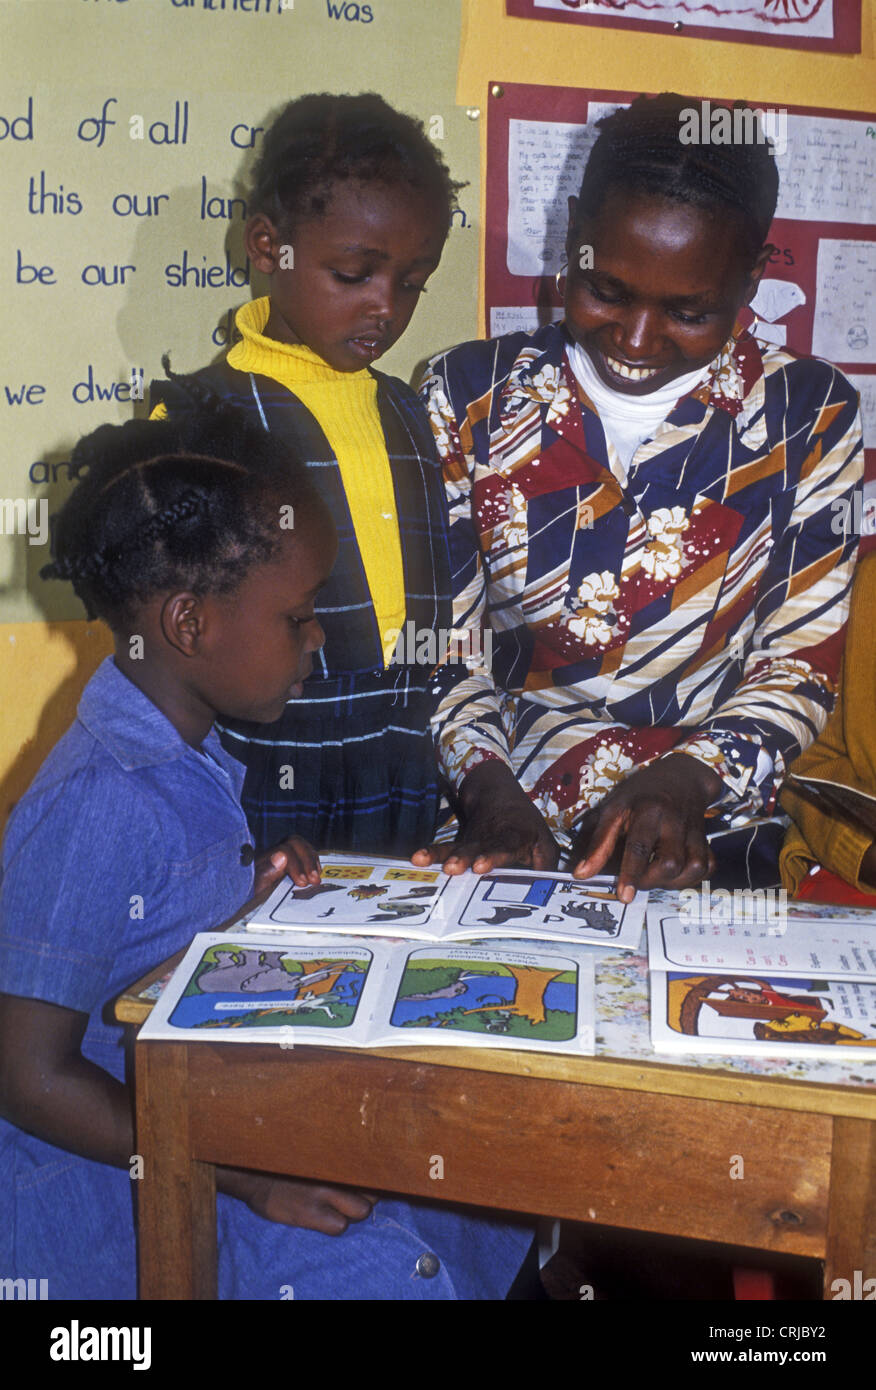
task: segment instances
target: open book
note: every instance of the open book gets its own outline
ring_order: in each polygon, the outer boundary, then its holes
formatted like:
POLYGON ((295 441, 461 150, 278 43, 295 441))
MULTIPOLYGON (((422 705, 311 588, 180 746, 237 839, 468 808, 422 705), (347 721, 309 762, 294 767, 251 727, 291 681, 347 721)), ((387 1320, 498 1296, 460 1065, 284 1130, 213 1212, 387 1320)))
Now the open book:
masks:
POLYGON ((323 854, 321 884, 300 890, 286 879, 250 919, 247 930, 260 933, 313 931, 443 942, 491 937, 598 944, 632 950, 639 944, 648 894, 639 893, 630 905, 616 899, 611 878, 595 878, 583 882, 568 875, 530 870, 499 870, 480 876, 471 872, 449 877, 439 868, 420 869, 403 860, 341 854, 323 854))
POLYGON ((649 908, 648 921, 652 1043, 656 1050, 738 1055, 842 1057, 876 1061, 876 912, 810 904, 790 907, 780 930, 741 918, 718 924, 692 922, 662 908, 649 908))
POLYGON ((789 783, 798 785, 817 801, 821 802, 827 811, 857 820, 869 834, 876 835, 876 796, 828 779, 794 774, 790 774, 788 779, 789 783))
POLYGON ((411 948, 410 942, 358 941, 331 936, 269 937, 215 932, 198 934, 140 1031, 139 1039, 220 1041, 354 1046, 459 1045, 587 1054, 594 1051, 594 977, 591 953, 573 948, 555 953, 510 949, 514 944, 411 948))

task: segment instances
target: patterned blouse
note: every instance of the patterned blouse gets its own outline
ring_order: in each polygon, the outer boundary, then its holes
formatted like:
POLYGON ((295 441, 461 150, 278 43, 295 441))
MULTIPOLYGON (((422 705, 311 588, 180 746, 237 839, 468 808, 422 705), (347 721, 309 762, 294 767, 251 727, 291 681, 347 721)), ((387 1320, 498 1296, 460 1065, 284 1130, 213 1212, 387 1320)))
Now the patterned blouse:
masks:
POLYGON ((564 325, 464 344, 432 360, 422 390, 442 460, 450 504, 455 629, 477 628, 492 664, 470 672, 462 663, 442 673, 447 685, 435 719, 442 769, 455 787, 486 757, 506 761, 560 839, 632 769, 674 749, 694 755, 718 771, 725 789, 714 810, 730 825, 770 812, 787 765, 820 732, 833 705, 858 537, 843 529, 864 466, 857 394, 830 364, 781 351, 737 330, 710 367, 705 383, 683 398, 634 455, 625 486, 597 413, 570 371, 564 325))

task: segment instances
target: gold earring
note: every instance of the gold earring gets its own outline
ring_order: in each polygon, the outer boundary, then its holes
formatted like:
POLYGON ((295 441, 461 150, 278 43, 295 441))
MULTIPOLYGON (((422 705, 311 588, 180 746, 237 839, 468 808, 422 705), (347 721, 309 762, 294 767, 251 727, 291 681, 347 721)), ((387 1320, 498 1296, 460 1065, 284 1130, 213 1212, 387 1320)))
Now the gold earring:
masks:
POLYGON ((558 296, 563 297, 563 291, 560 285, 560 280, 565 278, 567 266, 568 262, 564 262, 560 269, 556 273, 554 279, 558 296))

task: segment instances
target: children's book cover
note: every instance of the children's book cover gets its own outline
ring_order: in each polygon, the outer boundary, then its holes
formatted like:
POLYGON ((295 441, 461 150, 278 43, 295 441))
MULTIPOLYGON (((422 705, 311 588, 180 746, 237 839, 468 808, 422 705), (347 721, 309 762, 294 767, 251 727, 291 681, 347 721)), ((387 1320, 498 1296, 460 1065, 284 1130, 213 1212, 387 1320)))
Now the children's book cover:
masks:
POLYGON ((876 983, 742 973, 712 974, 652 971, 651 978, 652 1043, 657 1051, 708 1052, 713 1054, 783 1056, 798 1054, 824 1057, 838 1051, 856 1060, 876 1060, 876 983))
POLYGON ((321 855, 322 879, 319 884, 300 889, 286 880, 251 918, 248 929, 254 932, 315 930, 373 936, 385 935, 435 941, 495 937, 608 945, 627 950, 635 949, 641 937, 647 894, 639 894, 631 905, 617 901, 611 878, 601 877, 583 882, 566 875, 524 870, 500 870, 480 877, 470 872, 450 877, 439 868, 419 869, 405 861, 338 855, 321 855))

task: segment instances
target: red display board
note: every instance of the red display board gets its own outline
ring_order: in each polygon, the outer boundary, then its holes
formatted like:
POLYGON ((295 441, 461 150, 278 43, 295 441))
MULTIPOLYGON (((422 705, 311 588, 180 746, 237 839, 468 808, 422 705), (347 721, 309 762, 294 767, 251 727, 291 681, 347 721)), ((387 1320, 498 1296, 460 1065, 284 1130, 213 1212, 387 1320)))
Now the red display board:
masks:
POLYGON ((685 0, 684 4, 673 0, 506 0, 507 13, 512 16, 626 29, 669 35, 842 52, 861 52, 861 0, 685 0))
MULTIPOLYGON (((842 368, 862 395, 868 476, 876 510, 876 272, 876 116, 807 107, 764 108, 768 133, 774 134, 780 175, 779 207, 768 238, 776 249, 754 303, 759 335, 793 351, 825 358, 842 368)), ((488 96, 485 293, 488 335, 535 326, 563 314, 554 276, 563 263, 568 196, 577 194, 587 154, 597 134, 595 122, 616 106, 628 104, 637 93, 494 83, 490 88, 503 94, 488 96)), ((728 100, 715 95, 706 109, 713 113, 728 100)))

